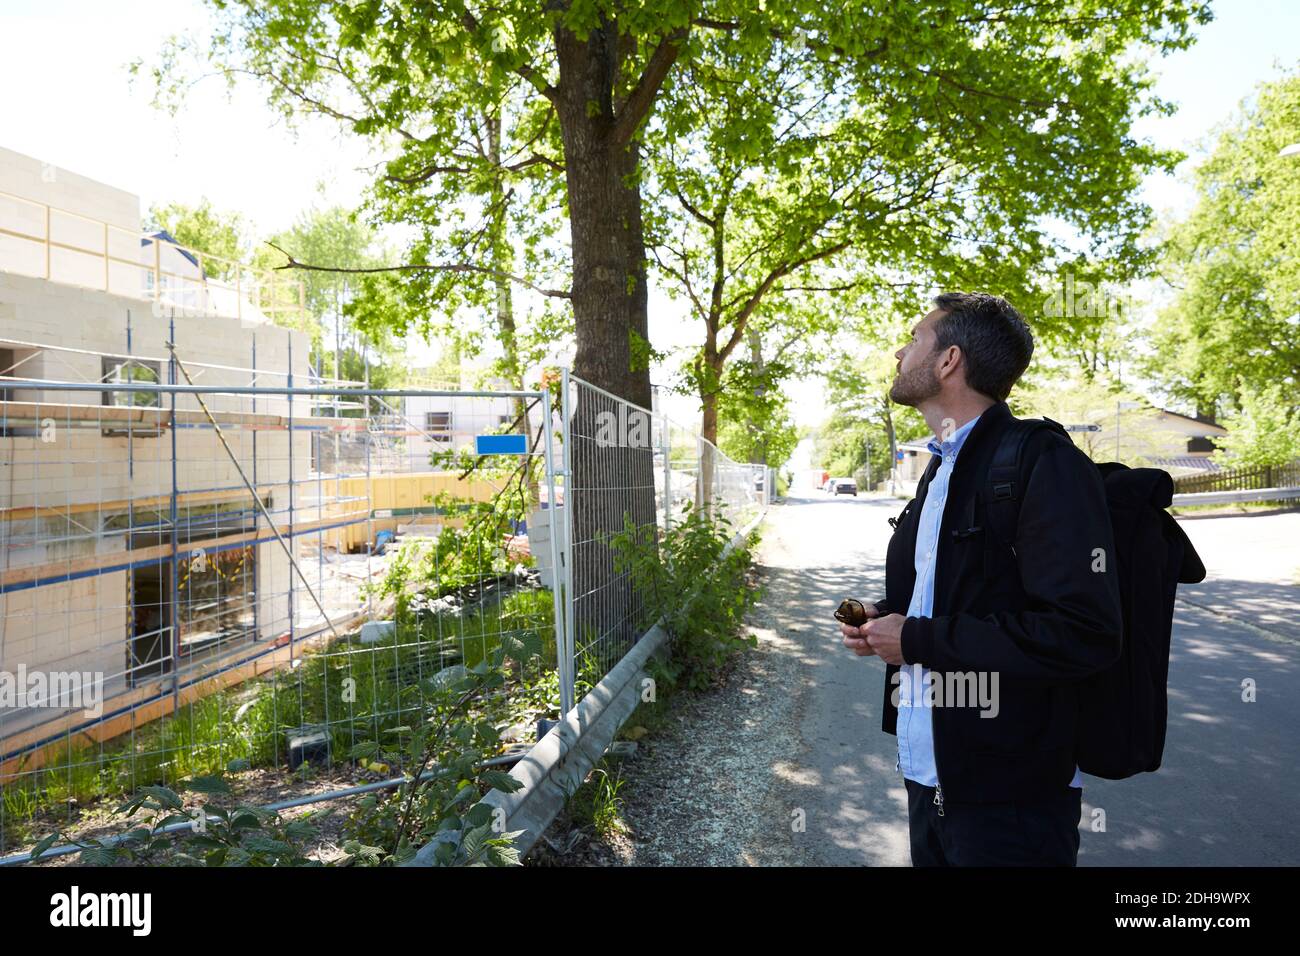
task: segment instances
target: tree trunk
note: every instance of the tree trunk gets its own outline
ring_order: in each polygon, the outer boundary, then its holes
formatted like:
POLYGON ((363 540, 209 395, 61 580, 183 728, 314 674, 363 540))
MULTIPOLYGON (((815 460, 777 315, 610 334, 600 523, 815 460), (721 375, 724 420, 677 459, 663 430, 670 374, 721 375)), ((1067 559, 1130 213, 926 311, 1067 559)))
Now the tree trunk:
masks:
POLYGON ((560 79, 556 99, 564 151, 571 237, 573 276, 571 291, 577 346, 573 370, 579 377, 642 407, 650 406, 649 367, 632 367, 632 333, 648 341, 645 251, 639 181, 639 152, 635 140, 623 147, 612 142, 613 113, 611 80, 617 68, 617 30, 611 25, 591 31, 585 43, 563 29, 557 33, 560 79), (589 112, 589 103, 600 107, 589 112))
POLYGON ((889 443, 889 452, 890 456, 889 467, 889 481, 887 489, 890 493, 894 493, 896 489, 897 471, 897 448, 896 437, 889 400, 887 396, 882 402, 882 410, 889 443))
MULTIPOLYGON (((637 145, 614 142, 614 97, 620 62, 618 26, 607 21, 582 40, 562 28, 555 33, 559 72, 555 103, 563 143, 573 269, 571 300, 576 332, 575 376, 646 410, 651 402, 648 362, 634 362, 633 337, 648 344, 646 270, 637 145)), ((623 428, 637 413, 604 396, 578 387, 570 425, 572 474, 566 479, 566 505, 572 507, 576 664, 583 677, 597 681, 648 627, 646 605, 627 575, 617 575, 607 535, 623 531, 625 516, 642 528, 655 526, 653 449, 631 445, 623 428), (620 425, 613 446, 597 445, 602 413, 613 414, 620 425)))
POLYGON ((718 425, 718 398, 716 390, 704 386, 701 390, 702 414, 702 436, 710 442, 712 446, 701 442, 699 467, 697 481, 696 508, 711 516, 713 512, 716 464, 713 451, 716 441, 718 425))

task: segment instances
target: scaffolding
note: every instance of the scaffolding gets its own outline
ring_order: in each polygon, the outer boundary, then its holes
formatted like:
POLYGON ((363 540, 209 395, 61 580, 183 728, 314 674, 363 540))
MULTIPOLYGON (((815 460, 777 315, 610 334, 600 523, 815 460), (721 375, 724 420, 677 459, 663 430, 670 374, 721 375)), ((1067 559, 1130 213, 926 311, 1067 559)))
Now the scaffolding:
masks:
MULTIPOLYGON (((454 469, 450 459, 473 451, 430 434, 404 412, 409 400, 455 407, 479 405, 490 431, 541 430, 546 407, 542 393, 367 389, 363 383, 315 381, 296 386, 291 373, 186 361, 159 355, 164 375, 85 383, 0 375, 0 628, 0 672, 46 691, 0 708, 1 849, 19 839, 13 828, 27 804, 49 809, 49 796, 67 791, 87 797, 158 779, 175 779, 195 766, 195 745, 213 751, 205 766, 257 751, 278 764, 289 760, 284 731, 315 722, 346 741, 368 736, 413 708, 336 699, 337 682, 365 672, 371 691, 474 659, 506 629, 554 634, 557 596, 540 581, 555 566, 550 556, 529 554, 526 508, 500 543, 506 566, 484 563, 470 579, 443 580, 432 598, 443 603, 412 634, 389 629, 362 642, 360 625, 394 617, 381 585, 405 550, 466 522, 456 511, 502 494, 505 466, 454 469), (241 684, 277 671, 273 717, 259 742, 230 712, 218 715, 216 732, 200 744, 178 727, 209 719, 210 699, 227 709, 241 684), (531 402, 531 413, 508 429, 500 419, 521 400, 531 402), (319 659, 309 685, 293 674, 312 654, 319 659), (244 384, 200 384, 218 374, 244 384)), ((540 485, 534 511, 554 501, 554 484, 537 451, 540 485)), ((558 667, 553 646, 538 671, 558 667)))

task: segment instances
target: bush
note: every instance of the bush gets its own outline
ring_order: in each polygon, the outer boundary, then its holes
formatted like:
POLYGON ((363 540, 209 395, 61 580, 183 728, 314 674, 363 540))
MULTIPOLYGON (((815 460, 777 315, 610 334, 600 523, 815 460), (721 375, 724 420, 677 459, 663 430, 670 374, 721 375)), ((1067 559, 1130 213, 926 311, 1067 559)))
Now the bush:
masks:
POLYGON ((637 527, 625 518, 625 531, 612 537, 616 572, 629 572, 639 593, 673 639, 673 654, 663 673, 670 686, 680 683, 696 691, 710 685, 721 666, 744 646, 756 646, 756 637, 743 635, 743 617, 761 594, 748 583, 753 538, 728 549, 733 535, 729 521, 687 506, 682 518, 656 539, 656 526, 637 527))

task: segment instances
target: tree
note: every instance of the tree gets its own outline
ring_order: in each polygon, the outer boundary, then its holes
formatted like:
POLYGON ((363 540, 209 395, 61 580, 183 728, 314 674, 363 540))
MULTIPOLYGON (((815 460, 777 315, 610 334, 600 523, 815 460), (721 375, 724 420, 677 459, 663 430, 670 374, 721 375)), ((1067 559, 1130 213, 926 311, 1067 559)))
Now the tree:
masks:
MULTIPOLYGON (((315 262, 329 261, 343 270, 364 268, 381 262, 382 250, 377 249, 375 231, 352 211, 338 205, 307 210, 300 215, 292 227, 271 237, 258 256, 268 267, 281 268, 290 257, 315 262)), ((355 352, 364 352, 363 344, 356 339, 356 329, 347 329, 346 310, 358 292, 355 274, 347 271, 307 271, 302 274, 305 307, 320 323, 313 336, 313 361, 335 378, 344 378, 340 363, 345 344, 355 352), (327 326, 332 332, 327 342, 324 332, 327 326)), ((393 337, 389 330, 371 330, 371 340, 388 345, 393 337)))
POLYGON ((719 440, 719 448, 732 459, 779 468, 788 461, 799 439, 798 431, 790 415, 788 398, 779 390, 765 389, 757 395, 738 389, 724 394, 719 440), (743 403, 743 410, 731 411, 727 399, 737 396, 737 404, 743 403))
MULTIPOLYGON (((227 76, 254 75, 284 109, 329 115, 360 136, 390 138, 422 155, 429 177, 473 175, 480 164, 464 160, 465 97, 490 112, 517 89, 538 114, 555 117, 554 134, 539 133, 538 144, 559 144, 562 159, 541 148, 518 163, 564 175, 573 279, 567 292, 575 318, 578 374, 638 404, 649 404, 648 376, 634 359, 636 340, 646 340, 645 242, 641 181, 645 126, 663 97, 672 97, 672 112, 659 110, 657 152, 723 121, 719 144, 752 160, 772 149, 785 163, 819 155, 818 176, 836 162, 826 143, 852 143, 889 155, 879 175, 903 174, 890 192, 936 192, 949 214, 935 224, 953 255, 1005 260, 1048 241, 1031 217, 1058 211, 1099 239, 1124 244, 1140 208, 1126 197, 1146 169, 1163 161, 1162 154, 1128 139, 1128 119, 1162 107, 1139 101, 1151 81, 1126 52, 1140 42, 1163 53, 1190 43, 1189 26, 1210 18, 1204 3, 1097 0, 1008 8, 976 0, 874 5, 846 10, 788 0, 763 3, 599 0, 577 3, 513 0, 492 6, 354 0, 307 4, 292 0, 214 0, 217 28, 208 52, 227 76), (768 121, 801 102, 843 121, 830 137, 814 127, 789 151, 768 121), (785 81, 776 112, 755 104, 769 91, 756 86, 771 77, 785 81), (983 208, 980 199, 1019 194, 1024 200, 983 208), (903 155, 920 150, 927 163, 902 164, 903 155), (1030 189, 1051 184, 1051 197, 1039 200, 1030 189), (696 90, 701 108, 682 109, 696 90), (716 103, 739 107, 719 114, 716 103)), ((844 169, 852 209, 884 215, 891 203, 844 169)), ((810 204, 847 229, 835 188, 812 178, 810 204)), ((433 271, 477 271, 488 267, 467 261, 412 264, 433 271)), ((163 84, 179 82, 164 66, 156 74, 163 84)))
POLYGON ((818 431, 814 450, 823 467, 839 476, 853 475, 870 470, 872 484, 893 480, 898 443, 931 434, 927 424, 915 408, 895 405, 889 397, 897 362, 894 356, 918 316, 910 297, 879 281, 867 281, 857 290, 851 310, 857 321, 845 324, 837 338, 833 351, 849 358, 832 364, 826 371, 827 403, 833 412, 818 431))
POLYGON ((172 203, 151 206, 145 221, 145 231, 150 232, 161 230, 166 232, 181 245, 205 255, 203 262, 204 275, 225 281, 234 277, 239 264, 248 262, 253 247, 252 228, 240 213, 216 209, 207 198, 203 197, 198 204, 172 203))
POLYGON ((1153 331, 1154 353, 1146 371, 1174 395, 1193 404, 1200 411, 1212 413, 1218 404, 1237 404, 1266 383, 1280 384, 1294 396, 1300 384, 1300 207, 1300 161, 1278 153, 1300 138, 1300 75, 1293 74, 1262 87, 1237 120, 1223 130, 1211 154, 1195 171, 1199 200, 1190 216, 1171 230, 1162 270, 1175 291, 1173 301, 1160 315, 1153 331))
POLYGON ((1300 459, 1300 408, 1297 404, 1294 389, 1278 383, 1257 386, 1243 382, 1239 384, 1238 405, 1229 412, 1223 423, 1228 430, 1227 435, 1218 440, 1219 447, 1213 458, 1231 468, 1261 467, 1286 465, 1300 459))
MULTIPOLYGON (((648 177, 647 243, 661 272, 703 327, 703 340, 685 373, 701 402, 703 436, 715 441, 728 362, 743 352, 752 325, 777 302, 785 334, 813 334, 836 314, 837 296, 853 291, 863 273, 908 275, 949 284, 999 288, 1020 302, 1042 298, 1038 276, 1067 264, 1093 272, 1137 270, 1151 257, 1137 245, 1150 213, 1134 196, 1142 174, 1171 166, 1176 157, 1135 142, 1127 135, 1133 116, 1165 108, 1147 96, 1149 81, 1142 67, 1126 59, 1129 46, 1150 44, 1164 51, 1184 44, 1187 22, 1207 15, 1195 5, 1165 4, 1158 12, 1125 4, 1100 4, 1052 19, 1035 9, 1010 13, 975 3, 872 12, 853 24, 853 38, 818 21, 806 35, 798 22, 783 42, 737 42, 748 22, 700 33, 698 51, 662 93, 663 103, 645 135, 648 177), (1050 218, 1070 222, 1089 244, 1085 255, 1076 239, 1046 225, 1050 218)), ((1094 344, 1105 325, 1042 311, 1040 327, 1069 343, 1094 344)))

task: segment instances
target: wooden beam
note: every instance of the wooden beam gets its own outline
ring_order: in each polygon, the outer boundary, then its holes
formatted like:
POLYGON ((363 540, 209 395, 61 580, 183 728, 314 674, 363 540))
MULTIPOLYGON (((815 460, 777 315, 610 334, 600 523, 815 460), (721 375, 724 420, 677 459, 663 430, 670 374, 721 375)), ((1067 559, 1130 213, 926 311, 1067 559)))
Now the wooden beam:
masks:
MULTIPOLYGON (((8 588, 14 585, 31 583, 46 577, 69 577, 124 563, 136 563, 170 558, 172 554, 171 544, 103 553, 74 559, 11 569, 0 573, 0 587, 8 588)), ((370 514, 368 509, 348 512, 304 524, 295 523, 294 536, 328 526, 348 524, 366 520, 370 514)), ((190 542, 189 545, 206 548, 218 548, 256 541, 265 529, 190 542)), ((289 532, 287 526, 277 526, 283 536, 289 532)), ((273 541, 274 537, 268 537, 266 541, 273 541)))

